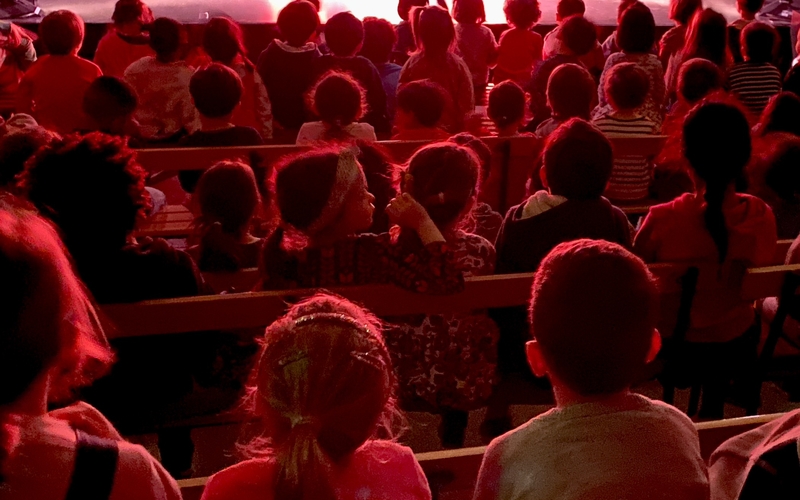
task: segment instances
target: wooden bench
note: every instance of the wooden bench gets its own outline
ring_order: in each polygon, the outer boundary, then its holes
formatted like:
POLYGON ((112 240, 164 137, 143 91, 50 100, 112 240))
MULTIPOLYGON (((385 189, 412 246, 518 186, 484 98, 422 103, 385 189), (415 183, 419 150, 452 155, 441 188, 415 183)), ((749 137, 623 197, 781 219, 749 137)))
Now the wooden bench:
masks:
MULTIPOLYGON (((484 453, 486 447, 473 447, 460 449, 420 453, 416 456, 428 479, 435 499, 446 494, 448 499, 471 499, 484 453)), ((726 440, 781 417, 784 414, 771 414, 704 422, 695 424, 698 431, 702 457, 707 461, 714 450, 726 440)), ((179 481, 184 500, 199 500, 208 478, 204 477, 179 481)))
POLYGON ((169 238, 170 237, 185 237, 191 234, 193 228, 194 216, 187 208, 181 205, 165 205, 159 212, 145 219, 138 222, 134 233, 136 236, 169 238))

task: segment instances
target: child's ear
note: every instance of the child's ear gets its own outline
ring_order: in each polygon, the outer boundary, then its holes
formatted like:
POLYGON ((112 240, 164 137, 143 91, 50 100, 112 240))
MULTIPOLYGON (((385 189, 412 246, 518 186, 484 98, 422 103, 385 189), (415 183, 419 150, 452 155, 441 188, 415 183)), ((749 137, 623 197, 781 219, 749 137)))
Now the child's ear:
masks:
POLYGON ((654 329, 652 333, 650 347, 646 359, 646 363, 650 363, 655 360, 662 347, 662 339, 660 333, 657 329, 654 329))
POLYGON ((529 366, 535 375, 540 378, 548 375, 548 369, 545 361, 542 355, 541 349, 536 340, 533 340, 526 342, 526 355, 529 366))

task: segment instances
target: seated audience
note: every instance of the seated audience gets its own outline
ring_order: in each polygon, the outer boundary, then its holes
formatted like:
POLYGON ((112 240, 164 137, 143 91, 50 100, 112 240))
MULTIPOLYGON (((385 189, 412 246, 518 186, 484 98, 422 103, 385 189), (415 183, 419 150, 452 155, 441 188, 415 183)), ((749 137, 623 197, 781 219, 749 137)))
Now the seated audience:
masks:
POLYGON ((547 377, 552 385, 556 407, 492 442, 486 450, 478 477, 474 499, 481 500, 508 498, 546 499, 629 498, 705 500, 709 497, 708 479, 696 428, 689 418, 671 405, 631 392, 632 385, 638 381, 646 365, 654 360, 662 344, 657 325, 659 292, 655 279, 641 260, 617 244, 583 239, 558 245, 544 259, 534 277, 529 310, 531 341, 526 342, 525 355, 532 371, 539 377, 547 377))
POLYGON ((658 43, 658 55, 664 69, 667 68, 670 58, 675 54, 679 53, 684 47, 689 25, 696 12, 702 9, 702 0, 670 0, 669 9, 669 19, 675 22, 675 26, 666 31, 658 43))
POLYGON ((439 127, 443 113, 449 98, 441 86, 429 80, 420 80, 405 84, 399 89, 397 97, 397 113, 395 123, 396 133, 392 136, 392 140, 445 140, 451 135, 439 127))
POLYGON ((118 78, 122 78, 128 66, 144 57, 156 55, 149 43, 149 36, 147 29, 154 19, 151 9, 142 0, 118 0, 115 5, 113 13, 111 17, 113 24, 99 41, 94 56, 94 62, 102 71, 104 75, 118 78))
POLYGON ((315 82, 313 63, 321 55, 316 45, 312 40, 320 23, 318 14, 313 4, 305 0, 295 0, 288 3, 279 13, 277 23, 282 39, 274 39, 261 54, 257 64, 257 71, 265 86, 271 105, 274 122, 273 127, 273 136, 277 142, 294 142, 299 128, 311 117, 305 107, 305 95, 315 82))
POLYGON ((765 201, 770 207, 775 217, 777 229, 777 238, 782 239, 793 239, 800 235, 800 168, 800 137, 783 135, 775 141, 763 157, 757 159, 754 166, 750 168, 748 192, 765 201))
POLYGON ((757 15, 764 5, 764 0, 736 0, 736 7, 740 15, 740 18, 731 23, 728 28, 729 34, 729 46, 734 62, 743 62, 741 42, 741 35, 745 27, 755 21, 757 15))
POLYGON ((226 161, 218 163, 204 172, 198 181, 194 199, 199 213, 195 223, 201 235, 200 243, 188 249, 201 271, 220 272, 232 272, 240 269, 257 267, 263 241, 251 235, 250 230, 251 223, 261 201, 255 176, 252 169, 243 163, 226 161))
POLYGON ((770 98, 781 91, 782 79, 780 72, 773 62, 778 37, 775 29, 770 25, 759 22, 754 22, 747 25, 741 32, 741 38, 744 60, 731 66, 727 75, 727 86, 736 97, 745 105, 755 119, 760 116, 770 98))
POLYGON ((222 64, 232 69, 238 75, 242 82, 243 90, 240 103, 231 118, 231 123, 240 126, 251 127, 258 131, 263 139, 272 139, 272 114, 271 105, 264 85, 252 62, 248 59, 241 27, 229 18, 223 17, 217 17, 211 19, 206 25, 203 36, 203 49, 213 62, 222 64))
POLYGON ((396 35, 393 27, 389 21, 372 17, 367 17, 363 19, 364 33, 364 41, 359 54, 372 62, 378 71, 386 96, 386 116, 390 124, 394 122, 395 116, 399 76, 402 67, 390 61, 393 47, 396 41, 396 35))
POLYGON ((25 73, 37 60, 37 55, 34 43, 27 31, 10 22, 7 34, 0 35, 0 83, 0 115, 7 118, 14 113, 17 103, 17 95, 20 83, 25 73))
POLYGON ((325 37, 327 45, 331 53, 313 61, 316 76, 320 76, 330 71, 336 71, 350 74, 365 90, 366 106, 363 120, 374 127, 377 132, 388 134, 392 130, 386 114, 386 95, 380 75, 374 64, 367 58, 357 55, 364 41, 364 29, 362 21, 349 12, 341 12, 330 18, 325 25, 325 37))
POLYGON ((494 123, 498 137, 508 137, 518 135, 525 122, 525 115, 526 95, 523 89, 511 80, 507 80, 493 87, 489 94, 487 110, 487 114, 489 118, 494 123))
POLYGON ((551 74, 548 80, 546 92, 547 107, 551 110, 551 116, 536 127, 535 132, 537 137, 545 139, 562 124, 572 118, 590 119, 591 112, 596 102, 596 83, 589 73, 582 65, 568 63, 559 66, 551 74))
MULTIPOLYGON (((565 21, 575 16, 583 17, 585 12, 585 4, 583 0, 559 0, 556 9, 556 27, 544 36, 543 59, 546 60, 560 54, 565 55, 574 54, 574 49, 565 48, 565 39, 562 32, 565 21)), ((591 48, 584 54, 579 57, 580 61, 592 74, 594 78, 599 78, 605 64, 605 56, 595 31, 594 42, 591 48)))
POLYGON ((466 116, 474 111, 475 99, 471 74, 465 62, 453 52, 455 32, 449 13, 439 6, 429 6, 415 10, 414 26, 418 49, 408 60, 403 67, 399 80, 400 85, 413 81, 428 79, 442 86, 453 103, 444 112, 443 127, 451 133, 463 130, 466 116))
MULTIPOLYGON (((710 102, 699 105, 688 115, 683 129, 684 153, 698 182, 694 192, 685 194, 669 203, 651 207, 635 238, 634 249, 646 262, 688 262, 718 266, 718 287, 707 288, 695 296, 690 323, 682 350, 682 376, 701 386, 702 394, 700 418, 722 418, 730 381, 740 374, 744 374, 754 360, 759 330, 752 327, 755 313, 752 302, 741 300, 739 288, 728 286, 725 277, 733 262, 751 266, 769 265, 773 261, 777 239, 775 219, 769 207, 764 201, 749 195, 736 193, 735 184, 742 176, 751 155, 750 131, 746 118, 740 110, 730 105, 710 102)), ((667 335, 674 331, 678 307, 668 295, 663 299, 659 330, 667 335)))
POLYGON ((42 56, 28 69, 20 82, 17 97, 16 112, 32 115, 40 125, 52 131, 62 134, 84 129, 88 120, 82 110, 83 97, 88 86, 103 73, 95 64, 76 55, 82 45, 84 37, 84 23, 80 17, 68 10, 59 10, 50 13, 42 20, 39 26, 40 40, 48 51, 48 55, 42 56))
MULTIPOLYGON (((651 136, 659 130, 657 124, 645 117, 643 107, 649 91, 649 83, 648 76, 642 68, 633 63, 622 63, 611 67, 606 76, 604 92, 610 110, 592 119, 594 125, 609 137, 651 136)), ((652 165, 648 159, 641 156, 616 156, 614 166, 605 194, 611 200, 639 200, 648 197, 653 176, 652 165)))
POLYGON ((489 70, 494 65, 497 58, 498 45, 491 30, 483 24, 486 16, 483 0, 453 0, 452 16, 456 22, 455 33, 457 53, 464 60, 472 75, 474 94, 476 102, 483 102, 485 92, 489 77, 489 70))
POLYGON ((73 271, 67 254, 52 226, 32 213, 19 208, 4 205, 0 210, 0 266, 7 292, 4 297, 4 319, 0 341, 0 366, 3 382, 0 392, 0 463, 2 467, 2 497, 8 500, 65 498, 88 498, 87 493, 104 489, 106 499, 179 500, 181 496, 178 486, 165 470, 143 447, 126 442, 108 420, 94 408, 81 402, 50 412, 49 408, 69 401, 75 389, 98 377, 113 358, 89 297, 73 271))
POLYGON ((425 7, 429 5, 429 0, 398 0, 397 13, 401 20, 395 27, 396 41, 393 51, 395 62, 402 65, 408 60, 409 56, 417 50, 415 35, 412 28, 413 22, 411 18, 411 12, 416 7, 425 7))
POLYGON ((83 111, 89 119, 87 131, 96 131, 118 136, 127 136, 129 140, 139 138, 139 125, 132 117, 138 106, 138 99, 131 86, 124 81, 112 76, 100 76, 87 88, 83 101, 83 111))
POLYGON ((371 313, 342 298, 331 295, 319 294, 289 308, 289 312, 267 328, 245 401, 250 412, 264 428, 264 433, 244 448, 250 458, 210 477, 202 496, 204 500, 221 500, 362 498, 429 500, 431 495, 425 476, 412 451, 391 439, 396 431, 395 378, 389 353, 382 339, 382 324, 371 313))
POLYGON ((497 83, 510 79, 522 86, 526 85, 531 78, 535 63, 542 59, 543 37, 531 29, 537 23, 541 16, 538 0, 505 0, 503 9, 509 28, 501 34, 498 43, 497 61, 492 80, 497 83))
POLYGON ((353 77, 346 73, 331 72, 324 75, 308 93, 308 106, 320 120, 304 123, 297 134, 296 145, 307 145, 322 141, 340 141, 358 139, 373 141, 377 140, 374 129, 370 124, 358 122, 364 116, 365 96, 365 91, 353 77))
POLYGON ((175 142, 182 137, 199 129, 199 119, 189 91, 189 84, 194 71, 182 58, 183 49, 187 42, 185 28, 174 19, 160 18, 155 20, 150 31, 150 45, 156 56, 147 56, 130 65, 125 71, 124 79, 134 90, 140 103, 134 116, 140 126, 140 132, 143 139, 155 142, 175 142))
MULTIPOLYGON (((482 311, 440 315, 423 315, 390 319, 392 324, 384 334, 399 381, 402 402, 413 403, 419 399, 443 417, 438 433, 445 448, 463 447, 469 411, 483 406, 491 394, 495 380, 497 327, 482 311)), ((494 245, 482 237, 462 230, 463 223, 469 218, 479 190, 480 165, 471 149, 451 143, 440 143, 423 148, 413 155, 406 169, 399 172, 401 191, 420 201, 444 236, 448 246, 457 257, 455 266, 466 277, 493 274, 495 259, 494 245)), ((407 245, 406 240, 418 241, 418 236, 413 230, 402 229, 397 236, 399 246, 407 245)))

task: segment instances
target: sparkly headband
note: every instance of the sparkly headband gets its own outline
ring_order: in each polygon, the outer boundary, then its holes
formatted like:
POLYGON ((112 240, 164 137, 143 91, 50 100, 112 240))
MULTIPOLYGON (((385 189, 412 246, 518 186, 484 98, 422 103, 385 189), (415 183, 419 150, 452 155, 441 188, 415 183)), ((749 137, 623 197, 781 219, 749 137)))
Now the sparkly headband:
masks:
POLYGON ((357 156, 360 151, 355 147, 349 147, 340 151, 337 166, 335 179, 326 203, 320 214, 304 231, 308 234, 313 234, 323 229, 338 218, 343 209, 347 195, 355 185, 361 176, 361 170, 357 161, 357 156))

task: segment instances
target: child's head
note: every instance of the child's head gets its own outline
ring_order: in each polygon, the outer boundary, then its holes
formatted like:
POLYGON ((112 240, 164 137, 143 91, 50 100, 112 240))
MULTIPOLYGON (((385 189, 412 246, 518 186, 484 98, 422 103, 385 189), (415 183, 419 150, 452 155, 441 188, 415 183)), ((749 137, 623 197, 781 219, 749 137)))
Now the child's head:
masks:
POLYGON ((634 4, 639 3, 638 0, 621 0, 617 7, 617 26, 621 23, 622 16, 626 10, 634 4))
POLYGON ((284 158, 276 168, 275 198, 282 220, 308 237, 313 238, 320 234, 333 232, 344 236, 357 233, 368 229, 372 222, 374 196, 369 193, 364 172, 357 159, 357 151, 351 148, 337 149, 319 149, 284 158))
POLYGON ((649 53, 652 49, 655 42, 655 23, 653 15, 650 9, 644 4, 640 2, 635 2, 623 12, 621 18, 616 34, 616 40, 617 44, 622 51, 629 54, 649 53))
POLYGON ((550 192, 555 195, 563 196, 571 200, 581 200, 594 199, 602 196, 610 177, 613 166, 613 156, 611 144, 601 131, 589 123, 579 118, 573 118, 560 126, 549 136, 543 152, 543 163, 544 179, 550 192))
POLYGON ((358 152, 357 158, 365 175, 368 190, 374 197, 374 203, 373 220, 368 232, 378 234, 389 231, 391 225, 385 209, 397 194, 397 190, 394 175, 396 168, 389 152, 379 144, 373 141, 357 140, 356 145, 358 152))
POLYGON ((800 107, 800 98, 793 93, 784 91, 772 97, 763 112, 760 121, 759 132, 762 136, 770 133, 779 132, 788 133, 800 137, 800 107))
POLYGON ((84 113, 93 120, 99 130, 110 132, 122 131, 124 123, 131 117, 138 105, 138 99, 134 90, 129 84, 119 78, 108 76, 101 76, 94 80, 86 90, 82 104, 84 113))
POLYGON ((76 14, 67 10, 58 10, 46 15, 39 25, 39 35, 42 42, 49 53, 53 55, 64 55, 77 54, 82 45, 84 38, 84 21, 76 14))
POLYGON ((524 30, 530 29, 537 23, 541 16, 538 0, 505 0, 503 9, 508 23, 511 27, 524 30))
POLYGON ((648 94, 650 85, 647 73, 635 63, 627 62, 615 65, 609 69, 604 88, 604 92, 609 103, 615 111, 634 111, 642 106, 648 94))
POLYGON ((681 26, 688 25, 695 13, 702 8, 702 0, 671 0, 670 2, 669 19, 673 20, 677 25, 681 26))
POLYGON ((309 41, 316 33, 320 23, 318 12, 314 5, 306 0, 294 0, 289 3, 280 11, 277 21, 278 27, 282 37, 289 46, 300 47, 309 41))
POLYGON ((449 13, 446 9, 438 6, 426 6, 415 10, 413 28, 414 35, 418 49, 424 54, 435 56, 444 54, 451 50, 455 39, 455 31, 453 23, 449 13))
POLYGON ((560 22, 572 16, 578 15, 583 16, 585 12, 585 4, 583 0, 559 0, 556 10, 556 20, 560 22))
POLYGON ((390 22, 384 19, 380 19, 373 17, 368 17, 363 20, 364 34, 364 41, 359 55, 367 58, 376 65, 381 65, 388 62, 397 39, 394 28, 390 22))
POLYGON ((717 247, 720 263, 726 259, 728 247, 728 232, 722 209, 722 204, 730 186, 741 178, 751 155, 750 127, 743 113, 736 107, 720 103, 703 103, 694 108, 685 120, 683 128, 684 155, 691 166, 696 178, 701 181, 698 190, 703 192, 707 205, 704 216, 706 226, 717 247))
POLYGON ((722 68, 726 62, 728 51, 728 30, 726 18, 712 9, 707 8, 696 12, 687 31, 685 45, 683 51, 685 60, 697 57, 705 58, 722 68))
POLYGON ((559 37, 564 47, 573 55, 578 56, 582 56, 589 53, 597 44, 597 35, 595 25, 581 15, 575 15, 564 19, 559 30, 559 37))
POLYGON ((218 63, 213 63, 204 68, 197 70, 190 80, 189 90, 195 106, 200 114, 205 117, 223 119, 230 116, 240 103, 243 91, 243 85, 240 78, 236 72, 230 68, 218 63))
POLYGON ((695 104, 712 92, 723 88, 723 76, 718 66, 708 60, 700 58, 694 58, 682 64, 678 74, 678 92, 685 102, 691 104, 695 104))
POLYGON ((400 87, 397 93, 397 111, 396 124, 399 129, 403 130, 417 128, 435 128, 439 123, 445 108, 447 95, 445 90, 438 84, 430 80, 416 80, 408 83, 400 87))
POLYGON ((461 24, 479 24, 485 22, 486 18, 485 10, 483 0, 453 0, 453 17, 455 21, 461 24))
POLYGON ((510 80, 507 80, 493 87, 489 93, 488 100, 487 115, 494 123, 498 129, 502 131, 514 127, 519 128, 524 120, 525 116, 526 95, 523 89, 516 83, 510 80))
POLYGON ((187 36, 183 26, 178 21, 168 18, 158 18, 152 24, 150 28, 150 46, 155 53, 158 60, 164 62, 171 62, 180 58, 179 54, 182 48, 187 42, 187 36))
POLYGON ((656 328, 659 296, 656 282, 643 261, 619 245, 605 241, 582 239, 558 245, 544 258, 535 275, 532 289, 529 316, 533 340, 527 344, 528 361, 537 376, 548 375, 555 387, 565 388, 582 397, 608 396, 628 390, 640 374, 647 363, 653 360, 660 347, 660 340, 656 328))
POLYGON ((407 192, 424 207, 435 224, 442 230, 453 228, 468 215, 473 207, 479 188, 480 167, 478 159, 471 149, 449 142, 443 142, 426 146, 418 150, 409 160, 406 170, 402 173, 401 188, 403 192, 407 192))
POLYGON ((429 4, 429 0, 399 0, 398 5, 397 12, 402 21, 408 22, 410 18, 410 14, 413 8, 418 7, 424 7, 429 4))
POLYGON ((796 202, 798 194, 800 194, 800 155, 800 138, 796 137, 786 136, 775 144, 761 161, 760 173, 764 176, 761 181, 765 186, 783 200, 789 202, 796 202))
POLYGON ((257 364, 252 371, 249 393, 250 407, 264 424, 269 450, 264 450, 263 443, 254 443, 249 447, 253 455, 271 454, 277 467, 272 495, 276 498, 302 498, 335 499, 332 475, 336 465, 345 463, 360 446, 379 435, 391 437, 396 412, 394 395, 396 383, 388 351, 382 339, 381 322, 368 311, 340 297, 327 294, 318 294, 290 308, 289 312, 266 328, 257 364))
POLYGON ((363 116, 366 105, 365 90, 350 74, 331 71, 322 76, 308 94, 308 106, 324 123, 338 129, 357 121, 363 116))
POLYGON ((341 12, 331 17, 327 22, 324 29, 326 43, 333 54, 342 57, 350 57, 355 55, 359 50, 364 40, 365 33, 362 22, 350 12, 341 12))
POLYGON ((27 128, 5 135, 0 140, 0 188, 13 190, 16 180, 16 176, 24 170, 25 163, 41 148, 57 138, 56 134, 38 126, 37 127, 27 128))
POLYGON ((478 137, 466 132, 462 132, 450 137, 448 141, 465 147, 473 151, 479 160, 480 168, 480 183, 481 185, 488 179, 491 167, 492 155, 492 151, 486 143, 478 137))
POLYGON ((243 33, 241 27, 234 21, 226 17, 215 17, 208 22, 203 33, 203 49, 208 54, 212 61, 227 65, 231 65, 238 56, 245 56, 246 52, 243 33))
POLYGON ((140 0, 118 0, 115 5, 114 11, 112 15, 112 20, 116 28, 123 28, 128 26, 132 26, 140 30, 145 25, 152 23, 154 19, 151 9, 145 3, 140 0))
POLYGON ((737 0, 737 9, 744 19, 751 19, 755 18, 755 15, 760 11, 764 4, 764 0, 737 0))
POLYGON ((596 89, 595 82, 588 70, 581 65, 569 63, 557 67, 551 74, 548 80, 546 92, 548 104, 554 117, 560 121, 576 117, 588 120, 596 97, 596 89))
POLYGON ((774 58, 776 47, 777 49, 778 34, 774 27, 766 23, 760 22, 750 22, 742 31, 740 37, 740 41, 744 58, 748 61, 755 63, 772 63, 774 58))
POLYGON ((204 172, 198 181, 195 193, 199 208, 202 225, 209 226, 219 222, 224 233, 240 236, 246 232, 250 222, 257 210, 260 199, 256 179, 252 168, 240 162, 224 161, 216 164, 204 172))

